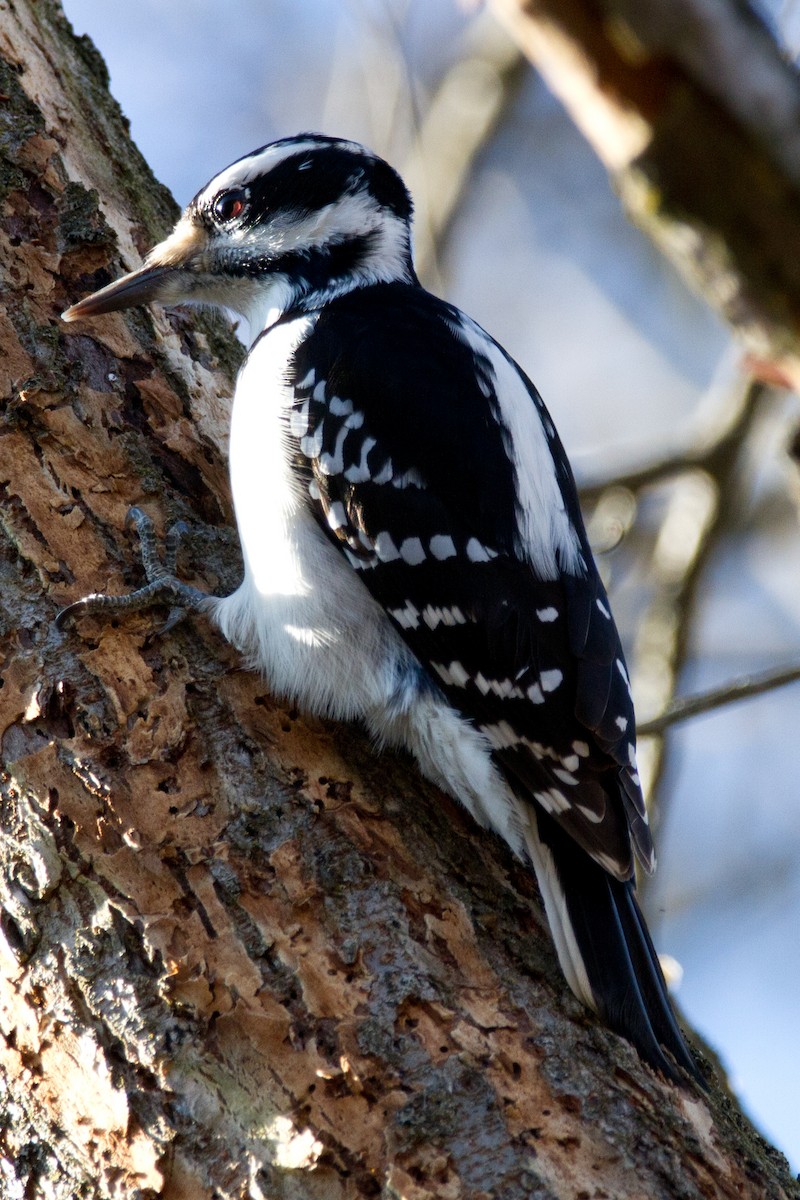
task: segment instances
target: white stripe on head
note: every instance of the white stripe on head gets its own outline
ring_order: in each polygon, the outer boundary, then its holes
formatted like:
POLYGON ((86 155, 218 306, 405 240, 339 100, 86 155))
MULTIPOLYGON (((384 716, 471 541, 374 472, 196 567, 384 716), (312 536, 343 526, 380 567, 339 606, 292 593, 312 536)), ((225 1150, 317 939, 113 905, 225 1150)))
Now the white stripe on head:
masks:
POLYGON ((355 154, 373 157, 370 151, 358 143, 345 140, 319 139, 301 136, 297 138, 269 144, 238 159, 213 178, 194 199, 193 204, 199 208, 207 204, 220 192, 236 188, 244 188, 254 179, 267 173, 287 159, 306 152, 311 152, 327 148, 347 150, 355 154))

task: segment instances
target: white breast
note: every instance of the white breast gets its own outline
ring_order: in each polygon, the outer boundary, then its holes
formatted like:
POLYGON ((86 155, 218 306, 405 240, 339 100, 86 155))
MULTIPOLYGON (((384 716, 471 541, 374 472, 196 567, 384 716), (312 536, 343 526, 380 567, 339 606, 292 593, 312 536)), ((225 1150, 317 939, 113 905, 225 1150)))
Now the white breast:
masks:
POLYGON ((230 441, 230 472, 239 533, 245 562, 245 577, 237 592, 217 602, 213 613, 223 632, 267 678, 272 690, 299 703, 305 710, 345 718, 361 716, 385 705, 397 683, 398 665, 411 659, 408 650, 349 564, 318 527, 292 468, 288 426, 293 391, 286 381, 296 348, 314 327, 315 316, 304 316, 275 326, 260 338, 242 369, 235 392, 230 441))

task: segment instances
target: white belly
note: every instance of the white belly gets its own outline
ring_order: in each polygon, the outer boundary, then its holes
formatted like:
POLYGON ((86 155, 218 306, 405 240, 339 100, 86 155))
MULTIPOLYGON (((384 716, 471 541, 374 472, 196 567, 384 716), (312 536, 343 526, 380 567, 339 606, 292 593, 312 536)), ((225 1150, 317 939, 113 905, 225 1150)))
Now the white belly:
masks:
POLYGON ((279 325, 260 339, 244 366, 236 388, 231 428, 230 465, 232 488, 246 574, 238 591, 216 603, 213 613, 225 636, 263 673, 274 691, 299 703, 305 710, 345 718, 364 715, 386 704, 398 685, 398 670, 413 660, 401 639, 351 567, 318 526, 290 468, 287 417, 292 398, 291 388, 281 385, 295 348, 313 326, 313 315, 279 325))

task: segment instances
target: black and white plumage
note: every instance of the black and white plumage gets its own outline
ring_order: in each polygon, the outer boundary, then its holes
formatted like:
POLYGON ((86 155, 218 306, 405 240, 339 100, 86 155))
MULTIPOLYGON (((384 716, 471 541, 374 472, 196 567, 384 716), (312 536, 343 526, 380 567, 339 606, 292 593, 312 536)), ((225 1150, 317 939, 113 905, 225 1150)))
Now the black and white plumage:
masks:
POLYGON ((634 855, 651 871, 654 854, 636 769, 634 714, 623 652, 584 529, 570 467, 551 420, 534 386, 496 342, 464 314, 423 290, 415 278, 410 249, 411 198, 393 169, 357 144, 311 134, 264 146, 226 169, 197 194, 170 237, 150 254, 144 267, 68 310, 68 321, 147 302, 199 301, 232 308, 247 317, 255 338, 236 385, 229 463, 246 576, 236 593, 206 603, 224 633, 266 676, 273 689, 309 711, 364 722, 380 744, 407 746, 424 774, 465 804, 478 823, 497 832, 536 872, 562 967, 573 991, 669 1078, 697 1071, 677 1026, 651 941, 634 896, 634 855))

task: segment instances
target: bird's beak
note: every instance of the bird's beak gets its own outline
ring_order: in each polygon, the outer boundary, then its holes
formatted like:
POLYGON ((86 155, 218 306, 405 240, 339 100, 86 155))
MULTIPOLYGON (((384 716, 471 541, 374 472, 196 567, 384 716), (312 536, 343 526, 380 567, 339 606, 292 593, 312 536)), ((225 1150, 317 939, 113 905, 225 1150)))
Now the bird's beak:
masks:
POLYGON ((151 303, 175 304, 191 298, 197 270, 201 264, 208 239, 203 230, 184 216, 171 235, 150 252, 143 267, 124 276, 75 304, 62 313, 62 320, 69 322, 151 303))
POLYGON ((160 266, 145 266, 139 270, 129 273, 70 307, 62 313, 62 318, 66 323, 145 304, 160 299, 171 277, 176 274, 176 268, 160 266))

